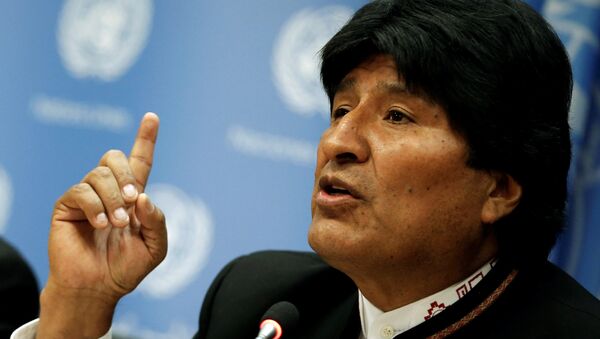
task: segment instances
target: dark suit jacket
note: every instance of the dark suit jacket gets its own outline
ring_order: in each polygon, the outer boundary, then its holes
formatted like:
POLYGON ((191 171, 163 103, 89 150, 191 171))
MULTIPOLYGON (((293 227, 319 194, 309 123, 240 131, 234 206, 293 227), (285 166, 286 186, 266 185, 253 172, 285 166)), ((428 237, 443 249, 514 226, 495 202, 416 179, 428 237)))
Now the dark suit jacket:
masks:
MULTIPOLYGON (((218 275, 208 291, 201 311, 199 329, 195 338, 211 339, 232 338, 255 338, 262 315, 272 304, 284 300, 289 301, 297 306, 300 314, 300 326, 294 338, 327 339, 344 338, 357 339, 360 332, 360 324, 357 302, 357 288, 347 276, 324 263, 315 254, 296 252, 274 252, 261 252, 238 258, 226 266, 218 275)), ((467 338, 600 338, 600 302, 570 277, 550 263, 546 262, 534 268, 515 270, 500 260, 496 266, 476 287, 460 300, 429 320, 396 337, 397 339, 434 337, 467 338)), ((293 338, 284 334, 283 338, 293 338)))
POLYGON ((0 338, 9 338, 12 332, 20 326, 38 317, 39 309, 38 287, 37 282, 30 268, 16 250, 5 241, 0 238, 0 338))

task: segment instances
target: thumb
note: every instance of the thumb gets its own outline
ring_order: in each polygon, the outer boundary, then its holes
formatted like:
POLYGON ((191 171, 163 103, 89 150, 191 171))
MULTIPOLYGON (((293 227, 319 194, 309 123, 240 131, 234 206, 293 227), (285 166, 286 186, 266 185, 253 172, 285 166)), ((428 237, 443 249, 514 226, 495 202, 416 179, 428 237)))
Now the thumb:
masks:
POLYGON ((141 193, 138 197, 135 210, 136 216, 140 223, 140 233, 151 257, 153 265, 156 266, 165 258, 167 251, 168 243, 165 217, 162 211, 152 203, 150 199, 146 193, 141 193))

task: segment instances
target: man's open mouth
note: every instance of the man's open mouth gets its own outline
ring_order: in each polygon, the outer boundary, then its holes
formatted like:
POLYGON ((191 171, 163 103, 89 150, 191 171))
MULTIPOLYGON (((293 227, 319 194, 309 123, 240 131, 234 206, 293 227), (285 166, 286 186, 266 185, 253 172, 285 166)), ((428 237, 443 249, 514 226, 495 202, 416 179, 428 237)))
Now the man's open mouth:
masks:
POLYGON ((344 188, 335 186, 333 185, 326 185, 323 189, 327 194, 334 195, 352 195, 350 191, 344 188))

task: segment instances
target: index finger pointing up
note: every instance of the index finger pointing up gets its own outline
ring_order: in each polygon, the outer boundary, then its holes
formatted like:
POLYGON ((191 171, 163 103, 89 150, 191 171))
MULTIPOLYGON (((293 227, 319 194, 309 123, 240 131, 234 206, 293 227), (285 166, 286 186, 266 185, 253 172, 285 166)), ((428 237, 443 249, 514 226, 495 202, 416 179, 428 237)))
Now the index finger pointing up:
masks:
POLYGON ((152 167, 154 150, 158 133, 159 123, 159 117, 154 113, 148 112, 143 117, 133 146, 129 158, 129 165, 137 183, 137 188, 139 192, 143 192, 152 167))

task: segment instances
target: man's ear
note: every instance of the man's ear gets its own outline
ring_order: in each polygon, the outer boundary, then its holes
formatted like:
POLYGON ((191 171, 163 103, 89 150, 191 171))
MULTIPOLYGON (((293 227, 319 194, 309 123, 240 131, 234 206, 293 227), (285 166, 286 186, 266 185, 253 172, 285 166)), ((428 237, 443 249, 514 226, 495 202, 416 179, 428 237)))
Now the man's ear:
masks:
POLYGON ((507 174, 499 172, 492 172, 491 175, 493 179, 489 189, 487 199, 483 206, 481 214, 481 219, 484 224, 491 224, 512 212, 519 203, 522 195, 522 187, 513 177, 507 174))

